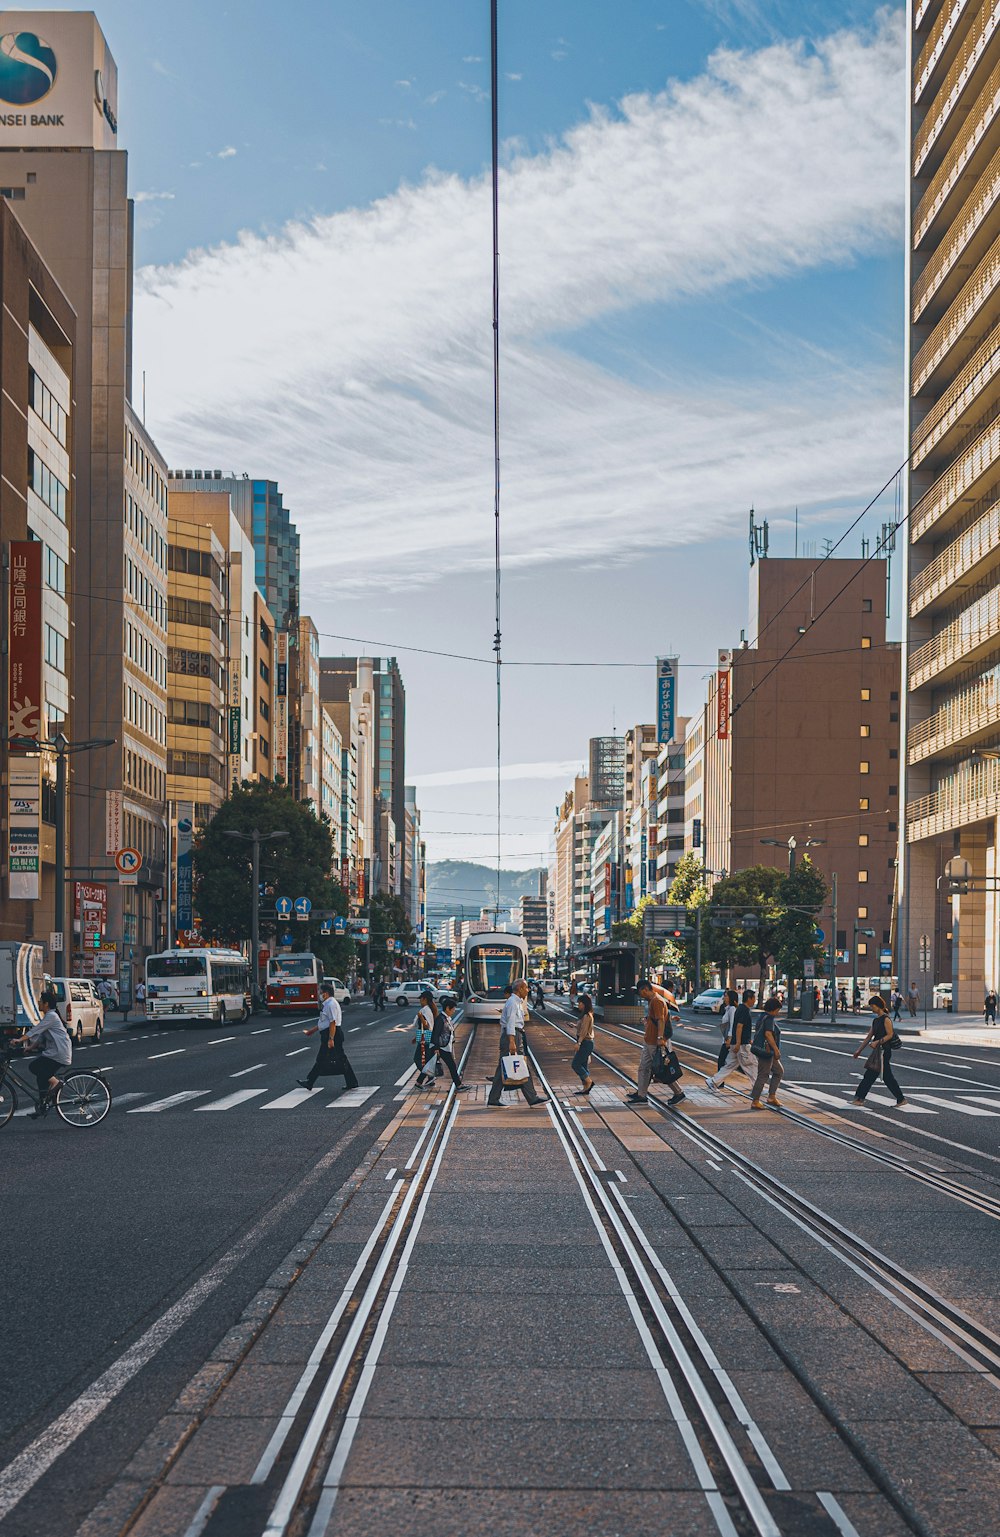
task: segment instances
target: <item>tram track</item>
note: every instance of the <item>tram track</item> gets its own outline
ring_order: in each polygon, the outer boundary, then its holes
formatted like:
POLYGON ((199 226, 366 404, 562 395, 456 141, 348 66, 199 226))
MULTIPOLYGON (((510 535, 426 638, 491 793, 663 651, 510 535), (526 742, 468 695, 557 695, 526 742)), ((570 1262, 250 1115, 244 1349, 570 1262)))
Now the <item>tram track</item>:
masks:
MULTIPOLYGON (((706 1499, 723 1537, 743 1529, 762 1537, 790 1537, 800 1531, 840 1533, 847 1537, 856 1531, 831 1491, 794 1492, 778 1457, 721 1363, 684 1297, 584 1130, 578 1113, 564 1106, 541 1066, 536 1051, 528 1047, 535 1071, 550 1097, 549 1114, 586 1205, 635 1322, 706 1499)), ((911 1531, 926 1535, 925 1525, 862 1452, 858 1459, 911 1531)), ((843 1439, 843 1426, 827 1406, 820 1404, 834 1434, 843 1439)))

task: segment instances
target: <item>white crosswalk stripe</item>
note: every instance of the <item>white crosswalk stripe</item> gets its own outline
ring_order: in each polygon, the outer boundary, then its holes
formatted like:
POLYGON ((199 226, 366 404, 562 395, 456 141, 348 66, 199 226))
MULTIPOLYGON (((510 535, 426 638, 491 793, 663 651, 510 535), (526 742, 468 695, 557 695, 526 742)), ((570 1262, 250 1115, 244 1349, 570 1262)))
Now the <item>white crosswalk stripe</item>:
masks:
POLYGON ((374 1086, 360 1086, 354 1089, 346 1091, 343 1095, 328 1104, 327 1108, 352 1108, 362 1105, 372 1096, 378 1092, 378 1085, 374 1086))
POLYGON ((208 1104, 194 1107, 196 1113, 226 1111, 268 1092, 266 1088, 237 1090, 221 1099, 208 1104))
POLYGON ((1000 1097, 989 1098, 985 1096, 964 1094, 962 1096, 963 1101, 970 1101, 977 1104, 991 1107, 995 1110, 1000 1111, 1000 1097))
POLYGON ((138 1106, 127 1112, 128 1114, 145 1113, 158 1113, 196 1098, 202 1097, 210 1093, 210 1090, 189 1090, 179 1092, 145 1106, 138 1106))
POLYGON ((983 1117, 1000 1116, 1000 1107, 992 1110, 978 1108, 974 1105, 963 1103, 956 1099, 949 1100, 935 1095, 920 1092, 909 1096, 923 1102, 938 1106, 945 1109, 952 1110, 965 1115, 983 1117))
POLYGON ((299 1087, 260 1107, 263 1110, 291 1109, 296 1107, 320 1091, 299 1087))

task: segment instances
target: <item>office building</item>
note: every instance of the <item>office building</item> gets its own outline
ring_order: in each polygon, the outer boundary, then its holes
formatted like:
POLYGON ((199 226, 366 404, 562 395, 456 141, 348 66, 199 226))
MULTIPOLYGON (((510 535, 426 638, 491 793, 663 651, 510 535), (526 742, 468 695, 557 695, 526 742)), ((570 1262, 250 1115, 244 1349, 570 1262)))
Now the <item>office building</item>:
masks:
POLYGON ((418 949, 423 950, 426 934, 426 846, 422 837, 420 813, 417 805, 415 788, 408 785, 405 789, 405 821, 403 889, 406 894, 409 921, 417 938, 418 949))
POLYGON ((341 871, 340 848, 342 829, 342 799, 343 745, 339 730, 329 710, 320 704, 318 708, 321 726, 320 731, 321 764, 320 781, 320 813, 328 819, 334 846, 334 862, 332 872, 339 880, 341 871))
MULTIPOLYGON (((828 880, 836 871, 840 888, 836 947, 841 953, 840 976, 850 976, 855 922, 859 928, 857 955, 860 975, 878 975, 882 951, 891 949, 899 802, 900 647, 886 641, 886 566, 883 560, 763 559, 751 569, 751 615, 747 632, 756 642, 734 651, 711 682, 703 747, 704 841, 711 869, 737 871, 761 863, 785 870, 806 852, 828 880)), ((830 942, 830 915, 818 920, 830 942)))
POLYGON ((903 980, 928 991, 937 982, 951 982, 956 1009, 980 1011, 985 991, 1000 982, 1000 898, 997 891, 997 819, 1000 814, 1000 717, 997 706, 1000 671, 1000 263, 999 259, 1000 37, 993 5, 922 1, 909 7, 910 129, 906 259, 907 473, 905 477, 905 584, 904 801, 899 876, 899 964, 903 980), (945 873, 953 857, 967 862, 973 887, 952 898, 945 873), (920 936, 930 936, 930 971, 920 971, 920 936))
POLYGON ((205 515, 187 518, 178 509, 178 498, 171 496, 169 531, 170 607, 168 763, 168 797, 182 816, 192 816, 196 827, 203 827, 211 820, 228 791, 226 742, 227 724, 227 648, 226 550, 205 515))
POLYGON ((554 835, 554 924, 552 939, 555 956, 564 958, 590 943, 593 929, 591 879, 593 846, 614 813, 605 805, 598 806, 591 803, 589 777, 581 775, 576 777, 558 809, 554 835))
POLYGON ((655 850, 656 872, 656 896, 662 901, 667 899, 679 862, 684 852, 684 825, 687 788, 686 763, 686 736, 690 722, 687 717, 679 717, 676 722, 674 739, 660 746, 656 760, 656 827, 655 850))
MULTIPOLYGON (((49 740, 74 729, 70 716, 71 621, 74 580, 73 544, 75 517, 70 454, 72 436, 75 318, 72 307, 5 202, 0 202, 0 338, 4 387, 0 401, 0 426, 4 471, 0 484, 0 534, 7 563, 7 607, 3 617, 6 657, 3 672, 5 734, 49 740)), ((0 757, 6 837, 5 876, 0 897, 0 938, 13 941, 30 935, 47 941, 55 926, 56 764, 51 753, 38 758, 5 751, 0 757)), ((62 856, 68 857, 68 834, 62 856)))
POLYGON ((320 696, 325 703, 344 706, 354 697, 357 706, 359 738, 358 779, 358 816, 371 847, 365 851, 370 889, 406 895, 402 890, 403 836, 405 821, 405 691, 395 658, 346 657, 320 657, 320 696), (373 799, 381 795, 381 804, 376 812, 373 799))
POLYGON ((248 474, 226 475, 220 470, 170 469, 169 474, 170 489, 190 493, 223 493, 229 496, 233 511, 255 548, 255 584, 264 596, 278 630, 294 630, 299 615, 300 595, 300 539, 278 484, 272 480, 251 478, 248 474))
POLYGON ((323 747, 319 671, 319 642, 317 628, 309 616, 301 616, 296 626, 297 688, 290 704, 290 742, 288 779, 296 799, 309 803, 319 813, 322 803, 323 747))
POLYGON ((589 771, 590 803, 597 808, 620 809, 624 805, 626 769, 626 742, 624 738, 615 735, 590 738, 589 746, 589 771))
POLYGON ((515 916, 517 928, 524 938, 528 947, 529 953, 547 948, 548 903, 546 896, 521 896, 515 916))
POLYGON ((42 111, 11 115, 0 150, 0 180, 11 207, 77 314, 71 452, 75 509, 71 740, 114 737, 115 749, 75 755, 72 766, 72 868, 112 876, 107 891, 107 932, 115 941, 126 994, 161 924, 156 894, 163 888, 165 843, 163 805, 165 781, 166 517, 165 465, 131 409, 132 209, 127 197, 127 154, 118 147, 117 66, 91 12, 6 11, 5 29, 43 36, 56 61, 42 111), (135 888, 119 884, 105 850, 110 827, 140 850, 143 861, 135 888), (126 653, 130 631, 145 659, 126 653), (150 536, 140 545, 135 526, 150 536))

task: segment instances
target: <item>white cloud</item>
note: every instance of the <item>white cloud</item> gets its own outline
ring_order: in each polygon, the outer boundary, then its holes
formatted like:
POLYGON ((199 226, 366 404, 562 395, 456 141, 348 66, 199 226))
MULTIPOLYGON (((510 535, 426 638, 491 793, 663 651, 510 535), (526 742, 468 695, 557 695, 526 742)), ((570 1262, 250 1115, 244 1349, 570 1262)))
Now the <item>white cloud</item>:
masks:
POLYGON ((172 200, 176 197, 172 191, 139 191, 134 194, 133 197, 136 204, 141 204, 159 201, 172 200))
POLYGON ((469 55, 471 56, 463 56, 462 62, 465 64, 475 64, 483 62, 482 56, 469 55))
POLYGON ((237 154, 237 148, 231 145, 227 145, 217 153, 216 159, 223 159, 234 158, 237 154))
MULTIPOLYGON (((572 760, 509 764, 503 766, 501 776, 504 781, 543 780, 565 781, 584 771, 581 760, 572 760)), ((491 766, 460 768, 414 775, 407 773, 407 784, 419 788, 494 783, 496 779, 496 764, 491 766)))
MULTIPOLYGON (((719 53, 702 77, 597 110, 543 153, 508 158, 501 183, 504 556, 509 565, 598 561, 700 539, 736 526, 751 499, 768 510, 848 501, 881 480, 898 438, 898 383, 866 358, 829 365, 790 347, 784 383, 644 375, 641 384, 580 359, 559 337, 638 306, 723 295, 889 248, 901 239, 903 53, 901 25, 891 18, 870 35, 839 33, 812 50, 786 43, 751 53, 719 53)), ((155 430, 172 463, 227 463, 280 477, 308 551, 306 598, 382 586, 403 571, 411 584, 492 563, 489 188, 486 180, 431 173, 374 204, 195 254, 175 267, 142 270, 138 277, 137 332, 159 407, 155 430)))
POLYGON ((513 82, 521 81, 523 77, 522 73, 516 72, 507 72, 505 75, 506 80, 513 82))

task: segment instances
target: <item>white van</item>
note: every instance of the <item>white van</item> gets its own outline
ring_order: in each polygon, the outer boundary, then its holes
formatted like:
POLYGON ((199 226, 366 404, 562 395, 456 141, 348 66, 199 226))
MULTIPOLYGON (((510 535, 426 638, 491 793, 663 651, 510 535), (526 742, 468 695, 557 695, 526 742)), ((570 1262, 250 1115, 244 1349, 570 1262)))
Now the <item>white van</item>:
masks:
POLYGON ((78 1044, 89 1037, 100 1041, 104 1028, 104 1004, 97 991, 96 985, 90 978, 62 977, 47 977, 42 987, 55 993, 57 1011, 72 1039, 78 1044))

